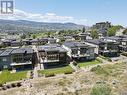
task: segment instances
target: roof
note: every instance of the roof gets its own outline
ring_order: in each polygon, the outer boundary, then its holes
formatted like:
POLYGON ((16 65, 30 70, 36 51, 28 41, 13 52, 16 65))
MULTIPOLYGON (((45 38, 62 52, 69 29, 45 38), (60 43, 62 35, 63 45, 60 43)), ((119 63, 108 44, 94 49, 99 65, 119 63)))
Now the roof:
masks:
POLYGON ((97 45, 105 44, 109 43, 118 44, 118 42, 115 42, 102 39, 89 39, 91 40, 86 40, 86 42, 91 43, 97 45))
POLYGON ((10 53, 14 50, 12 49, 7 49, 1 53, 0 56, 6 56, 10 55, 10 53))
POLYGON ((112 36, 110 37, 105 37, 104 39, 116 40, 121 40, 121 38, 117 36, 112 36))
POLYGON ((66 52, 66 50, 64 48, 57 44, 50 44, 48 45, 38 46, 38 51, 43 51, 41 50, 48 51, 53 51, 66 52))
POLYGON ((10 53, 13 54, 18 54, 16 53, 20 54, 19 53, 23 54, 24 53, 29 53, 27 54, 32 53, 33 53, 33 49, 29 47, 25 47, 27 48, 21 48, 15 49, 10 53))
POLYGON ((20 41, 12 41, 11 44, 20 44, 22 42, 20 41))
POLYGON ((91 47, 91 46, 84 44, 86 43, 80 42, 72 41, 68 41, 63 44, 64 45, 70 48, 83 47, 91 47))
POLYGON ((4 50, 0 50, 0 55, 3 51, 4 50))

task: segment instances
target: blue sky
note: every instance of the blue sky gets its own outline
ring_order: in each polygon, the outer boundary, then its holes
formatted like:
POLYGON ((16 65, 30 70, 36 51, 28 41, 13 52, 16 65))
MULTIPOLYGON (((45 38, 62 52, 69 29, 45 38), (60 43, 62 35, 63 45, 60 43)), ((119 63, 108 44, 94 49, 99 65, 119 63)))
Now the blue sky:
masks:
POLYGON ((80 24, 91 25, 97 22, 105 21, 109 21, 113 23, 114 24, 121 24, 125 26, 127 26, 127 20, 126 22, 127 16, 127 0, 15 0, 15 8, 18 12, 20 9, 20 14, 24 13, 26 14, 28 13, 32 15, 32 13, 34 17, 26 17, 27 16, 21 18, 22 17, 15 17, 19 19, 26 18, 28 20, 32 20, 39 21, 40 18, 40 21, 51 22, 72 22, 80 24), (36 20, 37 16, 39 18, 36 20))

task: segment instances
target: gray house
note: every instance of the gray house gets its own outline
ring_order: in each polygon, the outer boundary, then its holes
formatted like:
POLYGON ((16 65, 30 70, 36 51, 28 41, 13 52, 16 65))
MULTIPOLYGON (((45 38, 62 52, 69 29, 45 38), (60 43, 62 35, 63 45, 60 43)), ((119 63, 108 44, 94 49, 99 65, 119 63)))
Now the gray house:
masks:
POLYGON ((10 62, 11 64, 11 52, 14 50, 12 49, 8 49, 4 50, 1 50, 0 53, 0 69, 9 69, 7 68, 11 69, 10 62))
POLYGON ((91 60, 95 59, 94 48, 93 46, 86 45, 85 43, 81 42, 71 41, 67 41, 69 42, 65 42, 63 45, 63 46, 68 52, 68 54, 72 59, 80 61, 91 60))
POLYGON ((96 47, 94 51, 97 55, 100 54, 107 57, 112 57, 119 56, 119 43, 117 42, 109 41, 101 39, 94 39, 92 40, 87 40, 85 43, 92 46, 96 47))
POLYGON ((62 65, 67 63, 67 51, 59 45, 57 44, 50 44, 48 45, 38 46, 37 50, 38 48, 38 51, 40 64, 44 64, 48 66, 55 66, 57 64, 58 65, 62 65))
POLYGON ((33 64, 34 52, 32 48, 14 48, 16 49, 11 49, 1 50, 0 53, 0 69, 13 69, 20 70, 25 69, 32 68, 33 64))

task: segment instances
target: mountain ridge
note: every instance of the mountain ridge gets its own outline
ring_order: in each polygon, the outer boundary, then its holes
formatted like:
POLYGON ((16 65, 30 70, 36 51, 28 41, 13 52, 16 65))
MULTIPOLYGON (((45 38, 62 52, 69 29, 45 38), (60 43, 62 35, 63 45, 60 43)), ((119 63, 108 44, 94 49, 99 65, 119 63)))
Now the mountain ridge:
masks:
POLYGON ((49 31, 50 30, 71 30, 81 29, 84 27, 88 28, 86 27, 89 27, 84 25, 80 25, 73 23, 69 22, 65 23, 57 23, 43 22, 39 22, 24 20, 6 20, 0 19, 0 32, 31 32, 45 30, 49 31))

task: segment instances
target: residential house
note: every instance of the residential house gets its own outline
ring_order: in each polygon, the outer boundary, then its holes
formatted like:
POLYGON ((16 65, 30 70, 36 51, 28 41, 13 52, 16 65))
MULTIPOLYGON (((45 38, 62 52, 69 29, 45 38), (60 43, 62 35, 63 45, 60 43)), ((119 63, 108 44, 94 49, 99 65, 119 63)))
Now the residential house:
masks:
POLYGON ((13 49, 7 49, 5 50, 1 50, 0 53, 0 67, 1 71, 3 69, 11 69, 11 65, 10 67, 11 61, 11 51, 12 53, 13 49))
POLYGON ((97 55, 101 54, 102 55, 108 57, 112 57, 119 56, 119 43, 117 42, 109 41, 101 39, 94 39, 92 40, 87 40, 85 43, 92 46, 96 47, 94 51, 96 54, 97 55))
POLYGON ((57 44, 50 44, 46 45, 40 46, 37 47, 38 51, 39 58, 40 64, 43 64, 49 66, 55 66, 56 64, 59 65, 63 65, 67 63, 67 51, 59 45, 57 44))
POLYGON ((32 48, 28 47, 26 47, 22 48, 14 49, 11 53, 11 62, 10 66, 14 69, 18 70, 27 69, 32 69, 34 64, 33 65, 34 52, 32 48))
POLYGON ((91 60, 95 59, 94 48, 94 47, 84 44, 86 43, 73 41, 67 41, 69 42, 65 42, 63 45, 63 46, 68 52, 68 57, 69 55, 71 59, 72 58, 74 60, 83 61, 87 60, 91 60))
POLYGON ((127 35, 122 35, 124 36, 115 36, 109 37, 105 37, 104 40, 118 42, 119 44, 119 48, 120 52, 127 52, 127 35))
POLYGON ((91 34, 90 32, 83 32, 85 33, 80 33, 79 36, 80 40, 83 41, 90 39, 92 39, 91 34))
POLYGON ((34 58, 34 54, 35 56, 33 49, 29 47, 30 48, 26 47, 28 48, 22 47, 24 48, 17 48, 9 49, 1 50, 0 55, 0 68, 3 69, 13 69, 20 70, 25 69, 32 68, 34 64, 33 65, 34 60, 33 62, 34 58))
POLYGON ((20 41, 12 41, 11 43, 11 47, 17 47, 22 46, 22 42, 20 41))
POLYGON ((111 26, 111 23, 109 22, 99 22, 101 23, 96 23, 95 26, 94 24, 92 28, 97 30, 99 37, 99 38, 103 38, 103 37, 107 36, 107 32, 108 28, 112 27, 111 26))

